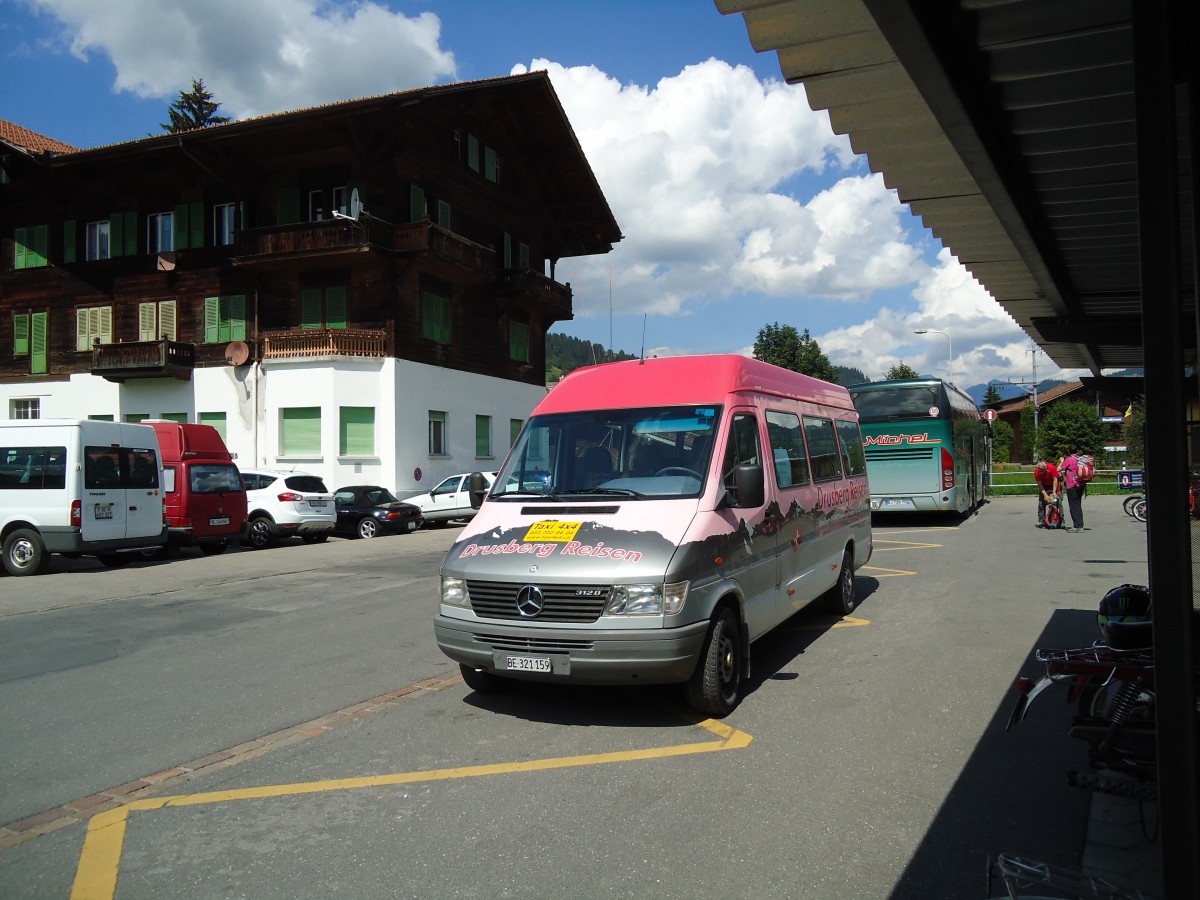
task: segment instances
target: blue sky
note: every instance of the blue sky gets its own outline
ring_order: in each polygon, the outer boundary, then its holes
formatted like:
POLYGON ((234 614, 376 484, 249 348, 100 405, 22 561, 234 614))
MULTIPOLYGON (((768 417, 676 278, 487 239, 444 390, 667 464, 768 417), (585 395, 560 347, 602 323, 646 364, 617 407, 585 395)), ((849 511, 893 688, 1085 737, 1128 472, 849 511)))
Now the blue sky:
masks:
MULTIPOLYGON (((722 16, 710 0, 607 0, 603 2, 446 0, 358 2, 308 0, 0 0, 0 117, 77 147, 93 147, 159 133, 168 105, 199 76, 228 114, 238 118, 429 85, 546 68, 625 236, 611 255, 560 261, 558 276, 574 286, 576 318, 553 329, 636 353, 750 352, 759 329, 774 322, 809 330, 834 363, 859 367, 872 379, 900 360, 928 374, 949 375, 965 386, 993 379, 1029 380, 1033 344, 850 149, 807 104, 802 87, 783 84, 776 55, 753 51, 741 16, 722 16)), ((1054 364, 1038 353, 1038 377, 1057 375, 1054 364)))

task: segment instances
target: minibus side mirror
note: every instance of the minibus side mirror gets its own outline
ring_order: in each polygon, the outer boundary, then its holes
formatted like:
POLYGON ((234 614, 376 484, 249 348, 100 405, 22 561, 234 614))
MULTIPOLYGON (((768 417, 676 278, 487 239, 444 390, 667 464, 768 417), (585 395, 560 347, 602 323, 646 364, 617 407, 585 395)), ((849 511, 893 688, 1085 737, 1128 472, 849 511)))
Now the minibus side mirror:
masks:
POLYGON ((468 477, 468 488, 471 506, 475 509, 479 509, 488 491, 488 486, 481 472, 473 472, 468 477))
POLYGON ((726 492, 718 507, 755 508, 763 505, 765 499, 764 472, 762 466, 754 463, 742 463, 735 467, 733 474, 734 487, 726 492))

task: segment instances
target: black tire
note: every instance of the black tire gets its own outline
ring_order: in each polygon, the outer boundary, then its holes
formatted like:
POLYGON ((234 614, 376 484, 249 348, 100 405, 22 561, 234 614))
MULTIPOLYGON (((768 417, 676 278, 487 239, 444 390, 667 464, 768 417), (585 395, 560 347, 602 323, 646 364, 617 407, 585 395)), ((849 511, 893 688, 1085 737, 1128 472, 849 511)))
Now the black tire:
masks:
POLYGON ((37 531, 30 529, 16 529, 7 536, 3 543, 3 566, 10 575, 17 576, 36 575, 45 573, 49 567, 50 555, 37 531))
POLYGON ((709 627, 703 648, 695 670, 685 686, 686 700, 691 707, 703 713, 719 718, 728 714, 736 707, 739 699, 743 659, 737 618, 728 607, 722 607, 709 627))
POLYGON ((853 571, 853 558, 850 550, 846 548, 844 552, 837 582, 823 597, 824 604, 827 611, 840 616, 849 615, 855 608, 856 604, 853 571))
POLYGON ((261 550, 269 547, 277 541, 274 531, 274 523, 269 516, 258 516, 250 520, 245 543, 253 550, 261 550))
POLYGON ((218 542, 209 542, 198 545, 203 555, 219 555, 225 552, 229 547, 229 541, 220 541, 218 542))
POLYGON ((302 542, 306 544, 315 544, 327 542, 329 534, 325 533, 320 533, 318 534, 309 534, 301 535, 302 542))
POLYGON ((1122 506, 1125 513, 1132 516, 1133 514, 1132 509, 1135 503, 1144 499, 1144 495, 1140 494, 1134 494, 1124 498, 1122 506))
POLYGON ((148 560, 165 560, 170 558, 173 554, 169 544, 158 547, 146 549, 137 552, 142 558, 148 560))
POLYGON ((510 685, 510 680, 483 670, 460 664, 460 671, 464 681, 469 688, 478 693, 494 693, 506 690, 510 685))
POLYGON ((355 533, 358 538, 365 539, 370 539, 379 535, 379 526, 377 521, 371 516, 365 516, 358 521, 356 526, 355 533))
POLYGON ((110 568, 121 568, 127 566, 134 561, 134 553, 103 553, 97 557, 102 564, 110 568))
POLYGON ((1135 519, 1141 522, 1147 522, 1147 500, 1143 498, 1133 504, 1132 509, 1132 514, 1135 519))

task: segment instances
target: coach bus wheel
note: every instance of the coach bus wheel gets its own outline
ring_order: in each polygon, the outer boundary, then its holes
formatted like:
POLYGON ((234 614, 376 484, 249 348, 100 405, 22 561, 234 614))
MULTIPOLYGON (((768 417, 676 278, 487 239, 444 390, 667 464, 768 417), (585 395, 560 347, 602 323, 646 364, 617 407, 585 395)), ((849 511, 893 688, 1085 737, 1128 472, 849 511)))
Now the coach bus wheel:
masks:
POLYGON ((703 649, 695 670, 685 687, 687 702, 697 710, 719 718, 734 710, 738 702, 741 683, 742 655, 736 617, 728 608, 722 608, 709 628, 703 649))

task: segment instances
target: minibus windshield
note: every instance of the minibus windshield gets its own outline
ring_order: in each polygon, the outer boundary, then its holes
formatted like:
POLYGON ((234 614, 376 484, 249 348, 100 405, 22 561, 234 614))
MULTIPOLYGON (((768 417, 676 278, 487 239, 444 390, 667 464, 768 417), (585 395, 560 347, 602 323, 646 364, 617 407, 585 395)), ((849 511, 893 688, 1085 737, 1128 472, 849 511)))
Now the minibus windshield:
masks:
POLYGON ((535 416, 528 422, 492 488, 490 499, 528 499, 531 494, 554 500, 591 496, 648 499, 695 497, 702 493, 722 406, 714 404, 589 411, 535 416))

